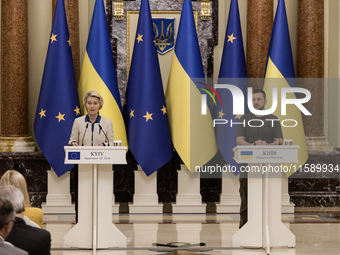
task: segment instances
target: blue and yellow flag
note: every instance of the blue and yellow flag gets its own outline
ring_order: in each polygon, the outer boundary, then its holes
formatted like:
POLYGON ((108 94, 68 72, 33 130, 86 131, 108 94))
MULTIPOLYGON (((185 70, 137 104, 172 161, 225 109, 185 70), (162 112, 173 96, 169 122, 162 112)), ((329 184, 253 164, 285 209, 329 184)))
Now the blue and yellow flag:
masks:
MULTIPOLYGON (((308 154, 303 125, 301 113, 299 109, 294 105, 287 105, 287 115, 281 115, 281 94, 280 92, 281 88, 287 87, 287 88, 296 86, 295 79, 295 74, 290 39, 285 5, 284 0, 279 0, 272 31, 268 53, 264 87, 263 88, 267 95, 267 107, 271 107, 273 102, 272 93, 273 88, 278 88, 278 102, 276 111, 273 114, 277 116, 281 121, 285 119, 295 120, 298 124, 294 127, 288 127, 282 126, 283 139, 293 139, 293 145, 299 145, 298 156, 299 162, 296 169, 307 161, 308 157, 308 154)), ((293 93, 287 93, 287 98, 292 99, 296 99, 296 95, 293 93)), ((292 174, 293 172, 288 173, 292 174)))
POLYGON ((168 110, 171 134, 174 145, 180 157, 191 172, 195 172, 195 167, 204 165, 216 154, 217 148, 210 110, 205 116, 201 114, 202 91, 194 81, 200 78, 204 81, 204 74, 201 56, 198 41, 193 13, 192 5, 190 0, 184 0, 177 36, 173 58, 168 83, 166 94, 166 101, 168 110))
POLYGON ((77 91, 77 87, 72 56, 71 47, 65 11, 64 0, 58 0, 56 7, 44 70, 34 125, 34 132, 37 143, 45 157, 58 176, 62 175, 73 167, 73 165, 65 165, 64 160, 65 156, 64 147, 68 143, 74 119, 80 115, 80 111, 77 91))
MULTIPOLYGON (((247 95, 247 89, 248 85, 247 80, 247 74, 241 27, 239 12, 238 1, 236 0, 231 0, 228 21, 225 38, 224 46, 221 63, 218 84, 231 84, 236 86, 243 91, 243 95, 247 95)), ((226 163, 232 166, 236 166, 239 170, 239 164, 234 159, 234 153, 233 149, 236 145, 236 137, 237 125, 230 125, 230 121, 239 122, 241 115, 233 115, 233 97, 230 91, 225 89, 216 89, 222 103, 217 105, 215 109, 215 118, 228 121, 228 124, 216 124, 215 129, 218 146, 221 153, 226 163)), ((247 109, 246 104, 246 100, 244 100, 244 109, 247 109)))
POLYGON ((173 150, 167 113, 157 51, 155 46, 153 28, 150 9, 148 0, 142 0, 141 5, 132 58, 126 95, 125 115, 129 145, 129 147, 137 162, 148 176, 170 161, 173 155, 173 150))
MULTIPOLYGON (((111 120, 113 124, 114 136, 114 140, 122 140, 122 145, 127 147, 127 140, 124 120, 123 119, 121 103, 116 74, 114 61, 111 46, 109 32, 104 7, 103 0, 96 0, 85 53, 84 56, 78 90, 81 103, 84 95, 90 90, 98 93, 102 96, 104 104, 99 114, 111 120)), ((82 105, 82 109, 84 113, 86 111, 82 105)))

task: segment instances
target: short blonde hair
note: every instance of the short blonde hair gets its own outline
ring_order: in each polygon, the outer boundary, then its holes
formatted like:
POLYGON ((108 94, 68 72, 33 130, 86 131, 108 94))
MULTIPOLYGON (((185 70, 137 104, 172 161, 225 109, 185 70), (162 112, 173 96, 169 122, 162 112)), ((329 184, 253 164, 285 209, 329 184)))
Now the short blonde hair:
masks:
POLYGON ((94 91, 89 91, 84 95, 83 99, 83 103, 84 107, 85 107, 87 100, 89 97, 93 97, 98 98, 100 106, 100 110, 102 108, 103 104, 103 99, 100 94, 94 91))
POLYGON ((25 179, 23 175, 19 172, 15 170, 7 170, 1 178, 0 181, 0 185, 7 186, 5 185, 10 185, 15 187, 19 189, 23 193, 24 197, 24 201, 26 206, 31 206, 27 188, 27 184, 25 179))

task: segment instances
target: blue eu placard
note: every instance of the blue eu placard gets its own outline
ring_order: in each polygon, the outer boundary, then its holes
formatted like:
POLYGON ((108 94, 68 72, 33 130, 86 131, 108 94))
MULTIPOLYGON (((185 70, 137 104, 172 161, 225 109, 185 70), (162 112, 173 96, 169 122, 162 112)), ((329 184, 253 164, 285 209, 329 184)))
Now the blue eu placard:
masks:
POLYGON ((71 160, 80 160, 80 152, 68 152, 68 159, 71 160))

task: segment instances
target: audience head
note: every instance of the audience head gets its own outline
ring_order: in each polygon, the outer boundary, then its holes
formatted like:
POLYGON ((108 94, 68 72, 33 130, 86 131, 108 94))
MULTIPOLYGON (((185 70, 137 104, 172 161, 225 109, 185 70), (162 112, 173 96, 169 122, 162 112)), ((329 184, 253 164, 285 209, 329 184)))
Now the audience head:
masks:
POLYGON ((20 189, 24 196, 24 201, 26 206, 30 206, 30 201, 28 193, 26 181, 23 175, 19 172, 15 170, 7 170, 1 178, 0 181, 0 185, 7 186, 5 185, 10 185, 20 189))
MULTIPOLYGON (((0 195, 0 236, 1 236, 5 239, 9 234, 11 230, 13 225, 13 221, 15 217, 15 213, 14 208, 12 204, 9 200, 4 198, 0 195)), ((0 194, 2 194, 3 188, 5 187, 1 186, 0 187, 0 194)))
POLYGON ((7 200, 5 199, 9 200, 12 204, 14 208, 14 210, 16 214, 20 214, 24 212, 24 197, 21 191, 17 188, 13 186, 9 185, 5 186, 0 186, 0 199, 7 200))

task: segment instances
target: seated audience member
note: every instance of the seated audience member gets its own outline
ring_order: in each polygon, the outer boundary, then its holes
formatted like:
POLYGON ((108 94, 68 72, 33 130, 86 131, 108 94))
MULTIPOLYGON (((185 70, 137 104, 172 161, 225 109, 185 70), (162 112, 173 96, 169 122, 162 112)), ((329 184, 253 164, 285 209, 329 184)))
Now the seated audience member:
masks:
POLYGON ((13 225, 13 221, 15 217, 15 214, 13 206, 11 202, 5 199, 0 199, 0 254, 3 255, 27 255, 29 254, 25 251, 13 246, 13 245, 9 243, 4 241, 4 240, 9 234, 11 230, 13 225))
POLYGON ((38 228, 27 225, 23 219, 24 205, 24 197, 21 191, 17 188, 13 186, 7 185, 9 186, 2 186, 0 189, 0 199, 6 199, 12 202, 16 215, 14 222, 13 227, 10 233, 5 240, 9 242, 15 246, 26 251, 31 255, 49 255, 51 246, 51 237, 49 232, 43 229, 38 228))
POLYGON ((15 170, 9 170, 4 173, 0 180, 0 185, 6 186, 7 185, 11 185, 19 189, 20 189, 24 196, 25 207, 24 218, 25 221, 27 225, 31 225, 31 226, 43 228, 43 213, 42 209, 34 207, 31 207, 27 187, 26 181, 23 175, 17 171, 15 170))

